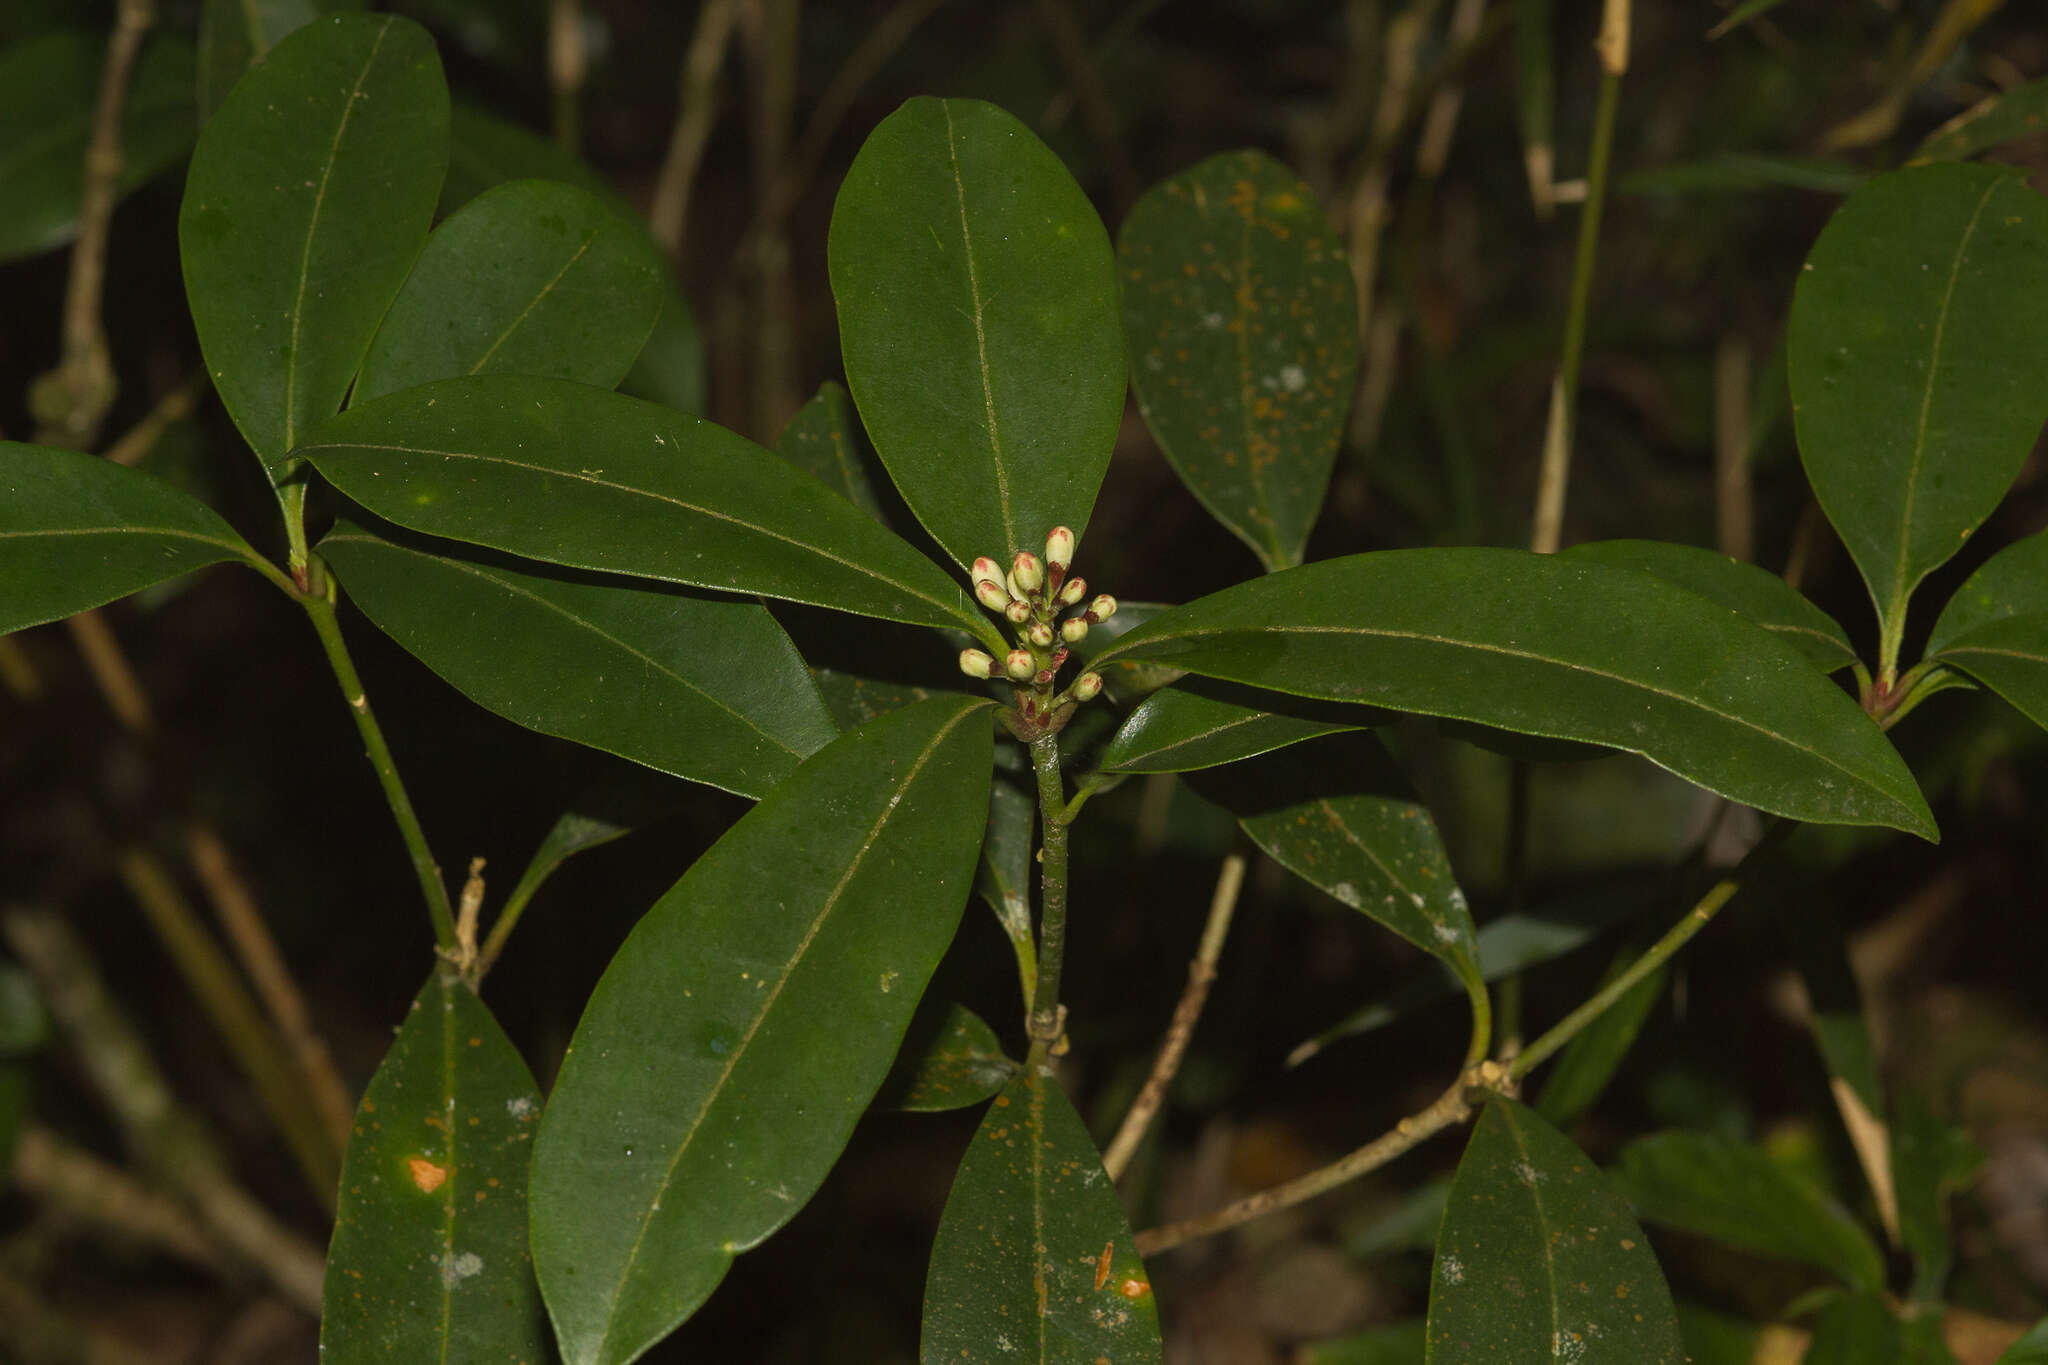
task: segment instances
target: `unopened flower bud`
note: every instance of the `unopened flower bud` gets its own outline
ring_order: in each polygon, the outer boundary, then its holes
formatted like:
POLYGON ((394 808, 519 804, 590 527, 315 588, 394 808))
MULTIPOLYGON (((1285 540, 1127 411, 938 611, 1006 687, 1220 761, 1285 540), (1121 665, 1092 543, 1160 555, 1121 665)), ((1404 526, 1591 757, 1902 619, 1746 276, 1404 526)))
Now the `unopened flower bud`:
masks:
POLYGON ((983 579, 977 579, 974 584, 974 596, 986 607, 994 611, 1004 611, 1010 605, 1011 599, 1002 582, 983 579))
POLYGON ((1052 570, 1062 572, 1070 566, 1076 547, 1076 536, 1070 528, 1057 525, 1047 536, 1045 561, 1052 570))
POLYGON ((974 560, 970 570, 970 578, 977 586, 985 582, 994 584, 1000 588, 1003 584, 1004 574, 1000 565, 991 557, 983 556, 974 560))
POLYGON ((1090 625, 1084 618, 1076 617, 1064 621, 1060 628, 1061 638, 1069 644, 1077 643, 1086 636, 1090 625))
POLYGON ((1052 654, 1050 663, 1051 667, 1056 670, 1064 665, 1070 655, 1070 651, 1063 645, 1052 654))
POLYGON ((1021 625, 1027 621, 1031 614, 1030 604, 1021 600, 1009 600, 1004 609, 1006 617, 1012 624, 1021 625))
POLYGON ((1004 662, 1005 673, 1013 680, 1023 681, 1031 677, 1037 669, 1032 656, 1027 650, 1015 649, 1008 653, 1004 662))
POLYGON ((1057 598, 1058 604, 1063 607, 1078 604, 1087 593, 1088 584, 1084 578, 1077 576, 1067 580, 1059 592, 1057 598))
POLYGON ((985 679, 991 676, 995 661, 990 655, 979 649, 970 648, 962 651, 959 657, 959 666, 962 672, 971 677, 985 679))
POLYGON ((1050 668, 1040 669, 1034 678, 1035 684, 1041 687, 1049 686, 1052 682, 1054 677, 1054 670, 1050 668))
POLYGON ((1085 702, 1100 694, 1103 688, 1103 680, 1101 674, 1091 671, 1079 676, 1072 686, 1071 693, 1077 701, 1085 702))
POLYGON ((1044 584, 1044 566, 1038 557, 1027 551, 1019 551, 1010 570, 1009 581, 1013 588, 1022 590, 1013 594, 1022 597, 1038 590, 1044 584))
POLYGON ((1032 645, 1042 649, 1051 647, 1054 639, 1054 633, 1050 624, 1042 619, 1031 623, 1027 632, 1027 637, 1032 645))
POLYGON ((1116 600, 1108 594, 1099 594, 1091 603, 1083 617, 1091 624, 1099 624, 1113 616, 1117 608, 1116 600))

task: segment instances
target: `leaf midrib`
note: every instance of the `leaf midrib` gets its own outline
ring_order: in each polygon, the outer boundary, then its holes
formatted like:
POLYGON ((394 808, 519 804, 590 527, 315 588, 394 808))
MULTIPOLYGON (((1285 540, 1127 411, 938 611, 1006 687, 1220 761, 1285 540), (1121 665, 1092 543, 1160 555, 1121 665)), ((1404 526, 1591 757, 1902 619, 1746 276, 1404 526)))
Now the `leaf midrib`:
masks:
POLYGON ((551 295, 560 282, 588 252, 603 229, 599 227, 593 227, 554 275, 539 290, 516 317, 505 328, 498 337, 466 372, 470 377, 479 374, 500 349, 526 322, 536 308, 551 295))
MULTIPOLYGON (((1221 722, 1207 730, 1192 734, 1113 763, 1105 764, 1105 772, 1126 768, 1133 763, 1157 759, 1216 737, 1234 729, 1268 720, 1288 720, 1296 718, 1279 716, 1273 713, 1256 712, 1249 715, 1221 722)), ((1297 721, 1305 725, 1316 725, 1320 722, 1297 721)))
POLYGON ((957 142, 950 101, 940 101, 946 122, 949 166, 955 193, 972 307, 969 316, 975 330, 977 371, 981 383, 995 487, 1005 538, 1005 556, 1020 548, 1011 501, 1008 473, 1004 458, 991 379, 985 321, 985 304, 981 292, 966 203, 966 192, 960 170, 957 142))

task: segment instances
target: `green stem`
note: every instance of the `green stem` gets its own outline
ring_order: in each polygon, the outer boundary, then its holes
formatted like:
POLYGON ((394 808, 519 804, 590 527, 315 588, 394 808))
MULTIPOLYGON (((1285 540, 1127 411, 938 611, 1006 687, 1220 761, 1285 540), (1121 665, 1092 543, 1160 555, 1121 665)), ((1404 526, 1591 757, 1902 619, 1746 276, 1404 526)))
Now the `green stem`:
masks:
POLYGON ((310 556, 304 523, 304 510, 307 488, 302 476, 281 486, 278 491, 287 536, 288 552, 287 566, 293 579, 302 585, 308 582, 310 556))
POLYGON ((457 938, 452 907, 438 867, 341 634, 335 609, 332 579, 316 568, 325 590, 300 598, 320 640, 354 719, 413 864, 433 924, 438 947, 447 954, 456 951, 457 938))
POLYGON ((494 964, 528 904, 539 889, 563 860, 558 859, 550 862, 530 864, 503 904, 469 974, 469 985, 475 990, 494 964))
POLYGON ((1027 1066, 1042 1067, 1061 1033, 1059 994, 1067 911, 1067 827, 1059 818, 1065 803, 1057 735, 1045 734, 1030 744, 1038 786, 1041 822, 1039 963, 1028 1023, 1031 1046, 1027 1066))
POLYGON ((1464 1065, 1468 1069, 1483 1061, 1491 1044, 1492 1013, 1491 1000, 1484 978, 1476 970, 1464 981, 1471 1007, 1471 1030, 1467 1053, 1464 1065))
POLYGON ((1071 825, 1084 804, 1093 796, 1118 784, 1123 780, 1122 775, 1095 773, 1082 780, 1074 796, 1061 807, 1055 817, 1056 822, 1063 826, 1071 825))

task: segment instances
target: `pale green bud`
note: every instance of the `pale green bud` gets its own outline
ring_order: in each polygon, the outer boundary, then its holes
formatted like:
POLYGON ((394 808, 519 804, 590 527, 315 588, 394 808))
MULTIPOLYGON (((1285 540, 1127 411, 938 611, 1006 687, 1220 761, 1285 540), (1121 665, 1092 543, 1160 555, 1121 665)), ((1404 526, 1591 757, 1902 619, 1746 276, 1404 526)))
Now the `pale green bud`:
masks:
POLYGON ((959 666, 962 672, 968 676, 985 680, 991 676, 995 662, 992 656, 979 649, 970 648, 962 651, 959 656, 959 666))
POLYGON ((1024 649, 1016 649, 1008 653, 1004 662, 1005 673, 1013 680, 1023 681, 1032 677, 1036 668, 1032 655, 1024 649))
POLYGON ((1087 702, 1101 693, 1104 684, 1101 674, 1091 671, 1084 673, 1077 678, 1071 688, 1071 692, 1076 701, 1087 702))
POLYGON ((1063 622, 1060 628, 1061 638, 1069 644, 1077 643, 1088 634, 1089 624, 1085 619, 1077 617, 1063 622))

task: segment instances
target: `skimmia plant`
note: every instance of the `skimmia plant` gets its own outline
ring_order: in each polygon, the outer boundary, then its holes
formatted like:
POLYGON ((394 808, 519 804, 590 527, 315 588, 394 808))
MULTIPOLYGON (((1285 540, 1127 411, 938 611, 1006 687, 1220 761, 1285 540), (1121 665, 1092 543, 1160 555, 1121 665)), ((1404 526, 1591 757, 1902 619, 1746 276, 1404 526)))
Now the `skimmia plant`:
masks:
POLYGON ((1870 1068, 1838 1071, 1882 1141, 1871 1164, 1917 1272, 1898 1301, 1871 1235, 1748 1147, 1676 1133, 1634 1144, 1613 1183, 1561 1131, 1613 1068, 1668 960, 1752 875, 1705 882, 1665 935, 1550 1031, 1509 1052, 1494 1037, 1490 959, 1430 819, 1371 730, 1404 713, 1642 757, 1775 823, 1877 827, 1933 840, 1935 819, 1886 728, 1943 687, 1984 686, 2048 724, 2048 537, 2004 548, 1941 605, 1920 659, 1903 657, 1914 592, 1999 505, 2048 414, 2048 210, 2018 176, 1956 162, 1879 175, 1848 199, 1814 246, 1793 300, 1788 348, 1798 441, 1814 491, 1871 590, 1878 654, 1859 659, 1843 627, 1767 571, 1685 545, 1613 540, 1546 555, 1501 548, 1403 549, 1304 563, 1359 368, 1351 272, 1311 191, 1264 153, 1218 155, 1151 189, 1112 239, 1064 165, 1014 117, 975 101, 913 99, 871 131, 837 194, 828 251, 848 388, 827 385, 772 451, 672 407, 618 393, 673 289, 643 228, 589 188, 523 179, 444 199, 450 105, 432 40, 406 19, 352 15, 316 21, 280 43, 219 102, 194 151, 178 226, 185 282, 209 377, 275 491, 286 559, 274 564, 199 501, 144 473, 53 447, 0 445, 0 632, 57 619, 218 561, 248 566, 306 611, 411 852, 439 952, 354 1120, 325 1275, 324 1360, 635 1360, 703 1306, 733 1263, 805 1206, 894 1068, 925 1107, 987 1105, 934 1237, 921 1328, 925 1361, 1156 1361, 1161 1337, 1145 1255, 1323 1190, 1471 1121, 1439 1230, 1422 1353, 1427 1360, 1681 1362, 1679 1319, 1637 1216, 1812 1263, 1840 1279, 1822 1330, 1908 1335, 1941 1295, 1948 1254, 1940 1199, 1958 1164, 1941 1127, 1889 1112, 1870 1068), (1335 1166, 1207 1217, 1135 1237, 1102 1156, 1060 1084, 1064 931, 1091 891, 1068 882, 1067 835, 1093 795, 1132 774, 1183 773, 1275 861, 1438 960, 1470 1000, 1466 1061, 1435 1102, 1335 1166), (478 993, 536 887, 564 858, 623 829, 572 809, 483 934, 474 900, 452 901, 337 622, 340 598, 477 703, 521 724, 757 801, 642 917, 590 997, 546 1096, 478 993), (1076 573, 1128 390, 1186 489, 1259 556, 1265 575, 1183 605, 1126 604, 1076 573), (959 662, 950 683, 864 720, 834 708, 762 597, 937 631, 959 662), (971 1002, 982 1015, 1016 1010, 1028 1053, 1006 1059, 990 1026, 961 1007, 925 1055, 897 1053, 979 881, 1016 950, 1020 997, 971 1002), (857 422, 939 561, 896 533, 852 458, 857 422), (1520 1083, 1563 1051, 1552 1089, 1528 1105, 1520 1083))

